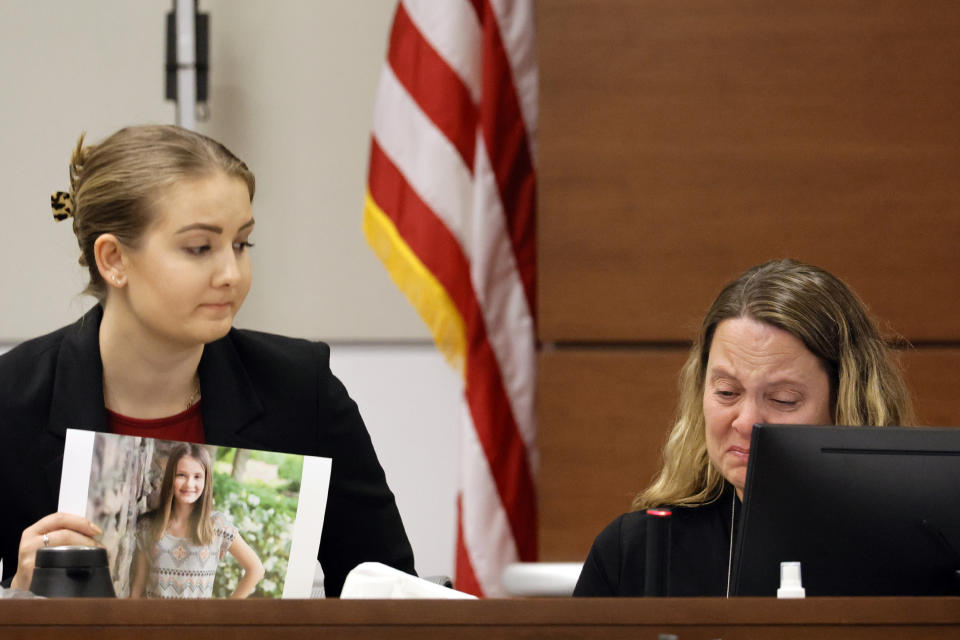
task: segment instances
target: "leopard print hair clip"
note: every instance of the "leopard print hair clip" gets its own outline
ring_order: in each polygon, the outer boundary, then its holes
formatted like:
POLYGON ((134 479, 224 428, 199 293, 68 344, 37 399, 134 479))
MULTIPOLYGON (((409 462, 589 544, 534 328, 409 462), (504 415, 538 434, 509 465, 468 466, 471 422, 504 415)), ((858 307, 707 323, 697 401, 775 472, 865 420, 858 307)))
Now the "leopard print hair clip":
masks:
POLYGON ((51 201, 52 215, 56 221, 61 221, 73 215, 74 210, 72 198, 68 192, 56 191, 51 194, 51 201))

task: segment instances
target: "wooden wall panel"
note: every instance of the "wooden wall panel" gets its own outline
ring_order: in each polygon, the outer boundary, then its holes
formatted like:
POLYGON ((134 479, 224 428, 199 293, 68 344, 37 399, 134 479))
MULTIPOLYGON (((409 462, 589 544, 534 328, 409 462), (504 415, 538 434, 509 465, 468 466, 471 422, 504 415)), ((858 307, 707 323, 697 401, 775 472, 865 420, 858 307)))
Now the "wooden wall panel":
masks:
MULTIPOLYGON (((540 559, 546 561, 582 561, 597 533, 616 516, 629 509, 634 494, 644 488, 659 467, 659 452, 672 420, 677 399, 677 378, 687 351, 679 349, 641 350, 566 349, 542 352, 539 358, 539 412, 541 461, 538 482, 540 498, 540 559)), ((960 349, 917 349, 900 355, 922 424, 960 426, 960 349)))
POLYGON ((922 348, 903 353, 901 358, 906 378, 914 399, 918 425, 960 427, 960 348, 922 348))
POLYGON ((538 481, 541 560, 583 560, 596 533, 617 515, 629 509, 633 496, 648 484, 659 465, 660 450, 676 404, 677 376, 687 352, 678 350, 646 351, 564 350, 540 353, 538 416, 541 463, 538 481))
POLYGON ((539 148, 539 331, 543 341, 588 340, 667 341, 684 340, 723 283, 753 264, 775 257, 792 256, 823 266, 848 281, 896 331, 915 341, 960 340, 960 258, 960 33, 960 3, 950 0, 835 0, 550 0, 538 3, 538 39, 541 82, 539 148))

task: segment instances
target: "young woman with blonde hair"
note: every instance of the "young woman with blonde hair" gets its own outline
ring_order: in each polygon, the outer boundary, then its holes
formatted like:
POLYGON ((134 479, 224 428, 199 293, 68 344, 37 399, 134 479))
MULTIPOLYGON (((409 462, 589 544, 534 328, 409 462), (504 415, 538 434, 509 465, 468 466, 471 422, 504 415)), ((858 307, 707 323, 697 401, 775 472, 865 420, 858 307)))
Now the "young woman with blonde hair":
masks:
POLYGON ((0 479, 25 490, 0 498, 0 545, 6 582, 23 589, 29 588, 36 549, 45 545, 94 544, 98 530, 82 517, 55 512, 67 427, 325 457, 333 460, 323 531, 318 556, 324 572, 327 595, 338 596, 347 572, 363 561, 377 561, 413 573, 413 557, 400 517, 357 407, 329 369, 329 347, 322 343, 233 328, 233 321, 250 288, 255 176, 224 144, 179 127, 156 125, 123 128, 94 146, 79 140, 70 163, 70 189, 52 197, 54 218, 71 220, 89 280, 87 291, 99 302, 76 323, 22 344, 0 357, 0 479))

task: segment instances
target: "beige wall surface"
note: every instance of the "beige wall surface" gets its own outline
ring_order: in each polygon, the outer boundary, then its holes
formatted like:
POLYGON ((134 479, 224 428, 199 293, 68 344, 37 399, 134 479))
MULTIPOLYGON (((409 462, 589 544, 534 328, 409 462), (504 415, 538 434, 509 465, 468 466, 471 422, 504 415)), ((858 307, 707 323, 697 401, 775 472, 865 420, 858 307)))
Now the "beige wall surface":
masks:
MULTIPOLYGON (((293 335, 338 340, 423 340, 428 336, 419 319, 391 282, 362 237, 361 218, 373 101, 392 16, 394 0, 281 0, 201 0, 200 9, 211 16, 210 118, 196 128, 225 142, 257 172, 254 285, 237 325, 293 335)), ((54 224, 47 205, 50 191, 66 188, 69 150, 82 130, 94 141, 127 124, 174 122, 174 104, 164 100, 164 24, 171 0, 86 0, 3 0, 0 4, 0 77, 4 86, 0 110, 0 175, 3 181, 2 232, 0 236, 0 286, 5 302, 0 319, 0 343, 14 343, 73 321, 92 301, 77 294, 85 284, 84 272, 76 265, 78 250, 68 223, 54 224)))

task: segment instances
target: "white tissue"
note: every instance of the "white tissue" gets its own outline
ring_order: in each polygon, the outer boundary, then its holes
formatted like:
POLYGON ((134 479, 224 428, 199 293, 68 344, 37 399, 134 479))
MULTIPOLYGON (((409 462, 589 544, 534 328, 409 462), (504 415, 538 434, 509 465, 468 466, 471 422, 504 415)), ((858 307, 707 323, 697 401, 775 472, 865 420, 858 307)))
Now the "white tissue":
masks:
POLYGON ((374 562, 365 562, 356 567, 347 575, 340 598, 370 599, 476 599, 475 596, 461 592, 415 577, 383 564, 374 562))

